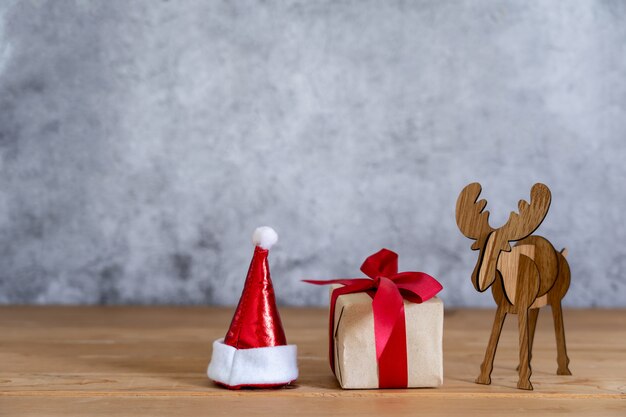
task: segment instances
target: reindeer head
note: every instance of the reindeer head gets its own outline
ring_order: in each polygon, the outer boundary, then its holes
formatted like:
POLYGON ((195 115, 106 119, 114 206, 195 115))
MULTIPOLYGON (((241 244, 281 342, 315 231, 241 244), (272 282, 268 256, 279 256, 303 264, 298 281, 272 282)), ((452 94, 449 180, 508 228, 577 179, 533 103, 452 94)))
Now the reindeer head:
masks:
POLYGON ((519 213, 511 212, 509 219, 501 228, 493 229, 489 224, 489 211, 483 211, 487 203, 484 199, 477 201, 482 189, 480 183, 473 183, 466 186, 459 195, 456 206, 456 219, 459 229, 466 237, 475 240, 470 249, 480 251, 477 263, 472 274, 472 281, 476 289, 481 292, 489 288, 496 278, 497 259, 502 251, 509 252, 511 248, 509 242, 523 239, 533 233, 539 226, 545 217, 550 206, 551 196, 549 189, 545 184, 537 183, 532 187, 530 204, 524 200, 518 202, 519 213))

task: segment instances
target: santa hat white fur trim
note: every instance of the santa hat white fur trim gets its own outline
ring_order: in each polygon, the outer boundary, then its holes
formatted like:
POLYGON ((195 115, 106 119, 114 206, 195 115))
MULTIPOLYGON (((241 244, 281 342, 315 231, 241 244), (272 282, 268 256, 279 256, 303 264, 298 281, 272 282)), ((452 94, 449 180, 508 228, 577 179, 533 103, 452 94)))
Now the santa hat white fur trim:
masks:
POLYGON ((207 374, 210 379, 228 386, 286 384, 297 379, 298 375, 297 358, 297 345, 289 345, 244 349, 237 349, 223 343, 224 338, 214 341, 211 361, 208 367, 207 374))
POLYGON ((267 226, 263 226, 257 228, 254 232, 252 238, 253 244, 262 248, 268 250, 277 242, 278 236, 276 232, 273 228, 267 226))

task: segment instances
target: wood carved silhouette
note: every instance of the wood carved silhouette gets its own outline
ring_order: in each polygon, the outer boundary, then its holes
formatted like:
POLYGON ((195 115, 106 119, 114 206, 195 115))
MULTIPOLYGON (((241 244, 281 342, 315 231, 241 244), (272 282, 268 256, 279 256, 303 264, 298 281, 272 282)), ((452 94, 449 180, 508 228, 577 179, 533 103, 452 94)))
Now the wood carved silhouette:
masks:
POLYGON ((466 186, 459 195, 456 206, 456 219, 459 229, 466 237, 475 240, 470 249, 479 251, 478 259, 471 277, 474 286, 480 293, 491 287, 497 306, 493 327, 483 362, 476 383, 490 384, 494 358, 503 323, 508 313, 518 314, 519 340, 519 373, 518 388, 532 390, 530 360, 539 308, 549 304, 553 315, 557 346, 557 375, 571 375, 566 347, 561 301, 570 286, 570 270, 565 257, 567 253, 566 248, 558 252, 546 238, 531 234, 540 226, 548 211, 552 195, 546 185, 539 183, 532 186, 530 204, 522 199, 518 205, 519 213, 512 212, 506 224, 496 230, 489 225, 489 211, 483 211, 487 203, 484 199, 477 201, 482 189, 480 183, 473 183, 466 186), (509 244, 517 240, 514 248, 509 244))

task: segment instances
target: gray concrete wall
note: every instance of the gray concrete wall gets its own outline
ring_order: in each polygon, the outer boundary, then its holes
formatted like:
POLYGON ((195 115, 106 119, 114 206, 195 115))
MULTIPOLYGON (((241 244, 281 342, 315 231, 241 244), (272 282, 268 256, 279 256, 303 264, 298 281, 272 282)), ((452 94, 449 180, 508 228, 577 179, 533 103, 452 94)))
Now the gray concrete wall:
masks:
POLYGON ((326 304, 326 290, 300 284, 299 279, 359 276, 358 267, 366 256, 384 246, 399 252, 401 269, 427 271, 441 280, 447 305, 492 305, 491 295, 476 293, 468 279, 476 257, 454 223, 454 207, 458 192, 468 181, 482 181, 495 225, 502 223, 535 181, 546 182, 553 190, 553 206, 540 231, 558 247, 568 246, 573 276, 567 306, 626 306, 626 194, 626 2, 622 1, 147 1, 4 1, 0 3, 0 303, 117 303, 234 304, 237 300, 252 252, 250 236, 256 225, 275 226, 281 238, 270 257, 279 302, 293 305, 326 304))

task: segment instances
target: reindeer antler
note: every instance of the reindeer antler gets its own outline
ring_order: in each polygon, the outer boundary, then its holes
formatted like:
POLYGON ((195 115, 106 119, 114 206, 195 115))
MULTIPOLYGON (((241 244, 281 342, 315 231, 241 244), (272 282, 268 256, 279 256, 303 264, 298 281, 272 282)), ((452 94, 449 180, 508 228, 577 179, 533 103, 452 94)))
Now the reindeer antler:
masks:
POLYGON ((493 231, 489 224, 489 211, 483 211, 488 201, 484 200, 477 201, 482 189, 480 183, 471 183, 464 188, 459 195, 456 206, 456 218, 457 224, 461 232, 467 237, 471 239, 478 239, 488 233, 493 231))
POLYGON ((499 229, 506 235, 506 240, 513 241, 522 239, 533 233, 541 224, 547 213, 551 202, 551 194, 549 189, 545 184, 537 183, 532 187, 530 204, 524 200, 520 200, 518 204, 519 213, 511 212, 509 219, 505 225, 499 229))

